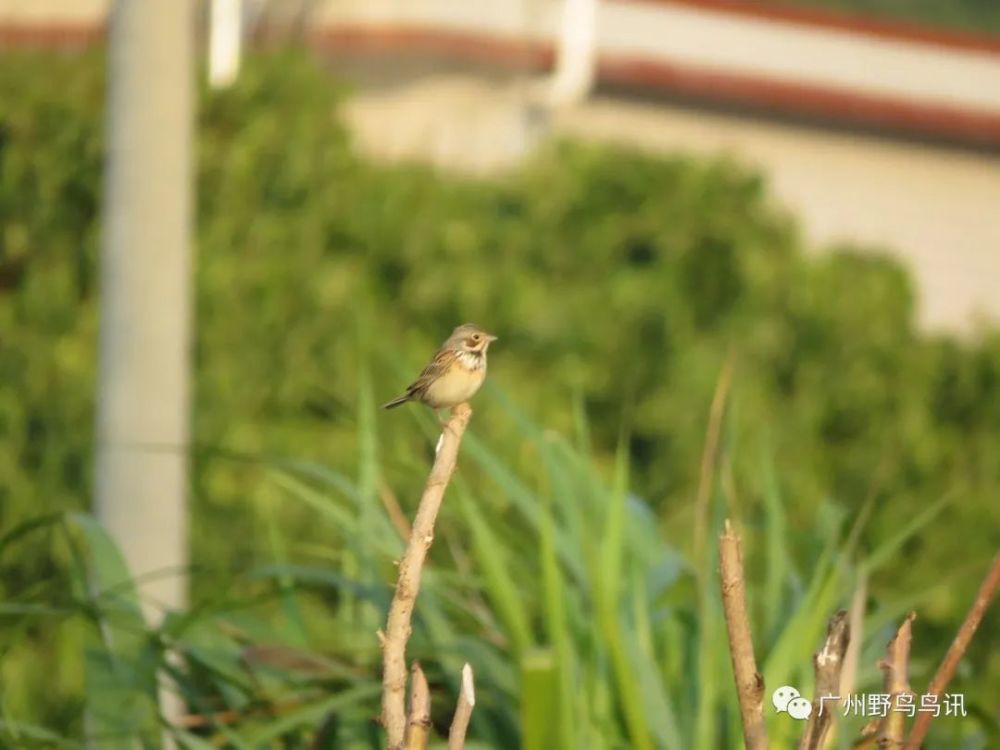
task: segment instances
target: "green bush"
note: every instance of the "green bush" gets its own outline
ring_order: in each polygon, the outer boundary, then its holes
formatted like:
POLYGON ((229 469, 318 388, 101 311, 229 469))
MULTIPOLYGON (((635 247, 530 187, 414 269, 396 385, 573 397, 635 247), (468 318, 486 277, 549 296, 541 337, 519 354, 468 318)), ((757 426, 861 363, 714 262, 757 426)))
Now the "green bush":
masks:
MULTIPOLYGON (((811 571, 818 553, 811 532, 830 503, 852 516, 872 509, 859 548, 866 553, 893 538, 916 514, 948 495, 953 501, 932 531, 902 547, 871 584, 876 604, 917 598, 921 613, 916 651, 934 661, 946 645, 1000 536, 1000 334, 985 331, 975 340, 927 337, 915 328, 910 280, 896 264, 880 256, 847 251, 806 257, 792 220, 774 207, 760 178, 734 163, 650 156, 566 142, 546 149, 516 174, 490 182, 446 177, 420 167, 377 167, 356 158, 336 117, 336 90, 319 67, 294 55, 253 58, 234 90, 203 96, 199 129, 197 320, 192 502, 194 600, 207 603, 229 588, 239 570, 313 554, 329 540, 309 509, 289 505, 284 491, 264 479, 278 457, 296 457, 351 474, 372 505, 382 483, 407 500, 416 494, 429 451, 409 412, 370 414, 358 401, 395 396, 455 324, 471 319, 497 332, 488 386, 478 401, 475 428, 525 484, 544 480, 537 453, 526 447, 518 411, 545 430, 571 435, 585 413, 597 461, 608 468, 620 434, 627 435, 633 489, 655 509, 663 532, 685 550, 709 405, 723 363, 732 356, 735 374, 720 458, 724 493, 753 528, 776 493, 783 497, 792 564, 811 571), (361 428, 376 430, 378 443, 358 440, 361 428)), ((85 508, 90 492, 95 351, 95 266, 100 188, 102 59, 6 56, 0 71, 0 531, 47 511, 85 508)), ((72 620, 57 625, 3 628, 5 710, 65 727, 78 720, 82 679, 72 646, 82 637, 72 620)), ((1 552, 3 600, 66 602, 67 549, 55 532, 1 552)), ((994 627, 984 626, 968 681, 995 698, 1000 657, 988 649, 994 627)), ((324 593, 299 604, 322 621, 338 611, 340 597, 324 593)), ((483 471, 469 466, 467 479, 478 494, 505 496, 483 471)), ((270 591, 272 583, 239 576, 241 596, 270 591)), ((758 573, 768 565, 764 552, 750 556, 758 573)))

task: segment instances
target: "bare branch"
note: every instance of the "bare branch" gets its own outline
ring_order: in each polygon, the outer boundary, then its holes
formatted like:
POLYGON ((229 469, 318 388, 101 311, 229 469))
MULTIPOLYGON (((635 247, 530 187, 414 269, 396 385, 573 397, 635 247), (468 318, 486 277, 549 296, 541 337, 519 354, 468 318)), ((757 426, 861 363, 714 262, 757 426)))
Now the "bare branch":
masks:
POLYGON ((425 674, 418 662, 414 662, 412 669, 410 709, 410 713, 406 736, 406 750, 425 750, 428 743, 431 724, 431 705, 429 688, 425 674))
POLYGON ((863 726, 859 738, 852 745, 852 750, 869 750, 877 747, 878 734, 880 722, 879 719, 872 719, 863 726))
POLYGON ((815 690, 811 712, 804 732, 798 744, 798 750, 819 750, 823 748, 827 733, 833 723, 833 709, 840 695, 841 674, 845 661, 845 656, 851 639, 850 620, 847 611, 841 610, 835 614, 828 624, 827 636, 823 646, 814 656, 815 690), (833 697, 832 701, 824 701, 823 697, 833 697))
MULTIPOLYGON (((1000 553, 998 553, 993 562, 962 625, 931 682, 925 694, 939 696, 943 694, 983 617, 992 599, 1000 586, 1000 553)), ((907 750, 918 750, 928 731, 933 714, 929 712, 922 712, 918 715, 905 746, 907 750)))
POLYGON ((461 685, 456 709, 449 732, 448 745, 448 750, 463 750, 465 745, 465 737, 475 703, 475 694, 472 668, 467 662, 463 667, 461 685))
POLYGON ((716 462, 722 419, 731 383, 734 363, 733 351, 730 353, 723 365, 717 380, 710 408, 708 425, 700 463, 699 482, 695 499, 694 518, 694 560, 701 561, 708 522, 708 510, 712 487, 712 474, 716 462))
POLYGON ((899 707, 901 695, 912 695, 908 680, 908 672, 912 634, 912 623, 917 615, 912 611, 904 620, 897 632, 887 647, 886 657, 879 662, 879 668, 884 671, 884 692, 890 696, 891 702, 885 716, 880 723, 877 735, 877 746, 881 748, 901 748, 905 738, 905 715, 899 707))
POLYGON ((406 540, 409 539, 412 532, 410 525, 391 487, 383 480, 379 480, 378 485, 378 495, 393 525, 402 539, 406 540))
POLYGON ((756 665, 747 609, 744 574, 740 539, 732 530, 730 522, 726 520, 724 530, 719 539, 719 557, 722 598, 727 628, 731 658, 741 714, 746 750, 766 750, 768 743, 762 708, 764 689, 764 681, 756 665))
POLYGON ((841 696, 849 695, 855 692, 863 633, 864 619, 867 597, 867 577, 863 572, 859 577, 851 602, 849 610, 849 623, 851 638, 844 659, 839 692, 841 696))
POLYGON ((382 641, 383 653, 382 723, 387 732, 389 750, 403 750, 407 720, 405 706, 405 694, 407 679, 405 648, 411 633, 411 620, 420 586, 422 568, 434 535, 434 526, 446 488, 455 469, 460 442, 473 412, 467 404, 460 404, 454 408, 442 434, 435 460, 418 507, 407 546, 399 565, 398 578, 382 641))

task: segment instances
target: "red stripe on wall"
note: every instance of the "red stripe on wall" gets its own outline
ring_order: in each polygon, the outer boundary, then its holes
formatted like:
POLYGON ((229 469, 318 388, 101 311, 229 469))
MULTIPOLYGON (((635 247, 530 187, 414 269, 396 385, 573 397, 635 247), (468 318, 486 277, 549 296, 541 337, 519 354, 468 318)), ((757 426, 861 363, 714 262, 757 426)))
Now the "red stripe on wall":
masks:
POLYGON ((931 44, 948 48, 983 52, 1000 55, 1000 35, 946 28, 879 17, 867 14, 788 4, 781 2, 764 2, 760 0, 608 0, 613 3, 630 3, 663 6, 671 5, 745 16, 767 21, 776 21, 865 35, 890 40, 931 44))
MULTIPOLYGON (((805 83, 799 84, 737 73, 722 73, 693 66, 643 58, 627 58, 604 55, 599 60, 598 77, 601 81, 699 97, 717 101, 765 108, 778 113, 816 116, 831 122, 883 127, 921 135, 945 137, 993 147, 1000 145, 1000 114, 923 103, 805 83)), ((328 53, 386 53, 429 54, 471 62, 529 66, 534 70, 550 69, 555 55, 550 44, 530 43, 478 34, 406 27, 371 29, 367 27, 338 27, 316 34, 314 43, 328 53)))
POLYGON ((700 97, 721 102, 743 104, 780 113, 815 116, 834 123, 881 127, 921 135, 945 137, 991 147, 1000 146, 1000 114, 908 101, 809 84, 798 84, 759 77, 717 72, 683 64, 623 58, 602 58, 599 63, 599 78, 604 81, 700 97))
MULTIPOLYGON (((661 60, 604 56, 599 60, 599 80, 657 91, 764 108, 778 113, 816 116, 832 123, 878 126, 920 135, 948 138, 991 147, 1000 146, 1000 113, 936 105, 810 84, 800 84, 737 73, 725 73, 661 60)), ((515 38, 405 26, 337 26, 319 30, 310 37, 311 44, 328 54, 359 53, 402 53, 544 71, 552 68, 555 54, 551 43, 523 41, 515 38)), ((76 48, 100 41, 104 35, 103 25, 22 25, 0 24, 0 47, 76 48)), ((745 4, 743 0, 669 0, 698 5, 745 4)), ((627 0, 631 2, 664 2, 668 0, 627 0)))
POLYGON ((552 43, 534 42, 472 32, 457 32, 436 30, 431 28, 403 26, 383 26, 379 27, 338 25, 314 32, 311 37, 314 45, 332 53, 343 52, 379 53, 400 52, 513 66, 519 64, 538 70, 550 70, 554 61, 554 49, 552 43))
POLYGON ((25 24, 0 22, 0 48, 24 48, 65 49, 85 47, 103 40, 105 33, 104 24, 68 23, 25 24))
MULTIPOLYGON (((653 5, 672 5, 746 16, 763 20, 776 21, 862 34, 881 38, 931 44, 946 47, 1000 54, 1000 34, 950 29, 914 22, 908 22, 860 13, 789 4, 787 0, 670 0, 606 0, 612 3, 631 3, 653 5)), ((92 43, 104 35, 104 24, 72 24, 50 23, 30 24, 0 21, 0 45, 15 46, 75 46, 92 43)))

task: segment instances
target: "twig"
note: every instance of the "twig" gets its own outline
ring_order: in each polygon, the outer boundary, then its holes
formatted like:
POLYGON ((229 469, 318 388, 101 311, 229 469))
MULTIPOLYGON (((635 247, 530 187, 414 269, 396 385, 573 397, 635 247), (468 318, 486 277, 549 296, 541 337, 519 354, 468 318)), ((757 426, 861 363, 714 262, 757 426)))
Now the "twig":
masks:
POLYGON ((712 473, 716 462, 721 425, 732 377, 734 357, 731 351, 723 365, 717 380, 710 408, 708 424, 701 458, 698 484, 694 510, 694 559, 700 562, 708 523, 708 509, 712 486, 712 473))
POLYGON ((728 634, 729 644, 742 721, 746 750, 766 750, 768 743, 762 708, 764 681, 756 666, 746 602, 745 584, 740 539, 732 530, 729 520, 726 520, 724 530, 719 539, 719 551, 722 598, 728 634))
POLYGON ((725 502, 725 506, 728 510, 728 515, 736 520, 737 524, 742 515, 741 506, 741 500, 736 485, 733 469, 733 462, 728 459, 720 465, 718 470, 720 486, 725 502))
POLYGON ((912 695, 908 680, 908 672, 912 634, 912 623, 917 615, 912 611, 904 620, 894 637, 887 646, 886 657, 879 662, 879 668, 884 671, 884 690, 890 697, 890 703, 885 716, 880 724, 877 736, 877 746, 881 748, 898 748, 902 746, 905 738, 905 715, 900 707, 900 695, 912 695))
POLYGON ((244 648, 240 654, 240 660, 247 670, 252 671, 259 667, 263 667, 307 675, 328 675, 333 671, 347 671, 359 676, 365 674, 365 670, 341 664, 335 660, 289 646, 253 644, 244 648))
POLYGON ((266 716, 271 718, 285 714, 299 708, 309 700, 309 696, 303 695, 296 695, 280 701, 262 701, 254 703, 241 709, 231 709, 214 712, 187 714, 178 717, 172 722, 174 726, 184 729, 198 729, 226 724, 234 724, 241 720, 266 716))
POLYGON ((472 668, 467 662, 463 667, 460 691, 454 716, 449 732, 448 745, 448 750, 464 750, 465 737, 475 703, 475 693, 472 668))
POLYGON ((378 494, 391 522, 402 539, 409 539, 412 531, 409 523, 396 497, 391 488, 383 479, 378 482, 378 494))
POLYGON ((412 669, 411 688, 410 711, 406 737, 406 750, 423 750, 427 747, 431 722, 431 703, 428 683, 425 675, 418 662, 414 662, 412 669))
POLYGON ((173 720, 173 726, 182 729, 197 729, 203 727, 208 727, 218 724, 227 724, 234 723, 239 720, 246 717, 247 712, 234 709, 214 713, 192 714, 188 714, 180 716, 173 720))
POLYGON ((878 734, 880 722, 878 719, 872 719, 863 726, 858 739, 852 743, 852 750, 869 750, 872 748, 876 748, 878 739, 878 734))
POLYGON ((398 579, 388 615, 385 633, 380 635, 383 652, 383 680, 381 721, 387 732, 389 750, 403 750, 406 727, 405 693, 407 678, 405 647, 411 633, 411 618, 419 591, 422 568, 434 535, 434 526, 444 493, 456 466, 458 449, 472 413, 468 404, 460 404, 454 408, 442 434, 435 460, 418 507, 407 546, 399 565, 398 579))
POLYGON ((849 695, 855 692, 860 656, 860 652, 863 635, 864 618, 867 599, 867 575, 862 571, 853 594, 849 611, 849 622, 851 638, 844 660, 844 666, 842 670, 840 686, 838 693, 842 696, 849 695))
MULTIPOLYGON (((481 628, 480 634, 483 639, 505 650, 509 645, 509 639, 499 631, 492 613, 479 588, 475 588, 469 592, 469 597, 465 605, 468 612, 478 620, 481 628)), ((455 569, 461 579, 470 579, 473 575, 473 567, 468 555, 457 541, 454 534, 444 530, 444 540, 448 547, 455 565, 455 569)))
MULTIPOLYGON (((962 625, 931 682, 925 694, 931 694, 939 697, 945 690, 983 617, 992 599, 1000 586, 1000 553, 998 553, 993 562, 962 625)), ((915 722, 905 746, 906 750, 918 750, 928 731, 933 714, 929 712, 920 712, 915 722)))
POLYGON ((804 732, 798 744, 798 750, 821 750, 824 746, 826 735, 833 723, 833 713, 825 703, 833 703, 839 699, 841 675, 851 637, 850 618, 847 611, 841 610, 835 614, 828 624, 827 636, 823 646, 814 656, 815 690, 811 712, 804 732), (822 700, 830 697, 835 700, 829 701, 822 700))

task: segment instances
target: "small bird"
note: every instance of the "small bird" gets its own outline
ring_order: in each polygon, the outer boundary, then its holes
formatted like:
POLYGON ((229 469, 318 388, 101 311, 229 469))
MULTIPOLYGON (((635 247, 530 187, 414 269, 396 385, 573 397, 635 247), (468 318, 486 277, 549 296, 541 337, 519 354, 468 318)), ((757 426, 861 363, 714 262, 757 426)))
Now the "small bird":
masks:
POLYGON ((473 324, 464 324, 456 327, 415 381, 408 387, 403 395, 383 405, 383 409, 391 409, 410 401, 419 402, 431 407, 437 414, 441 409, 453 407, 470 399, 479 389, 485 378, 487 366, 487 348, 498 338, 473 324))

